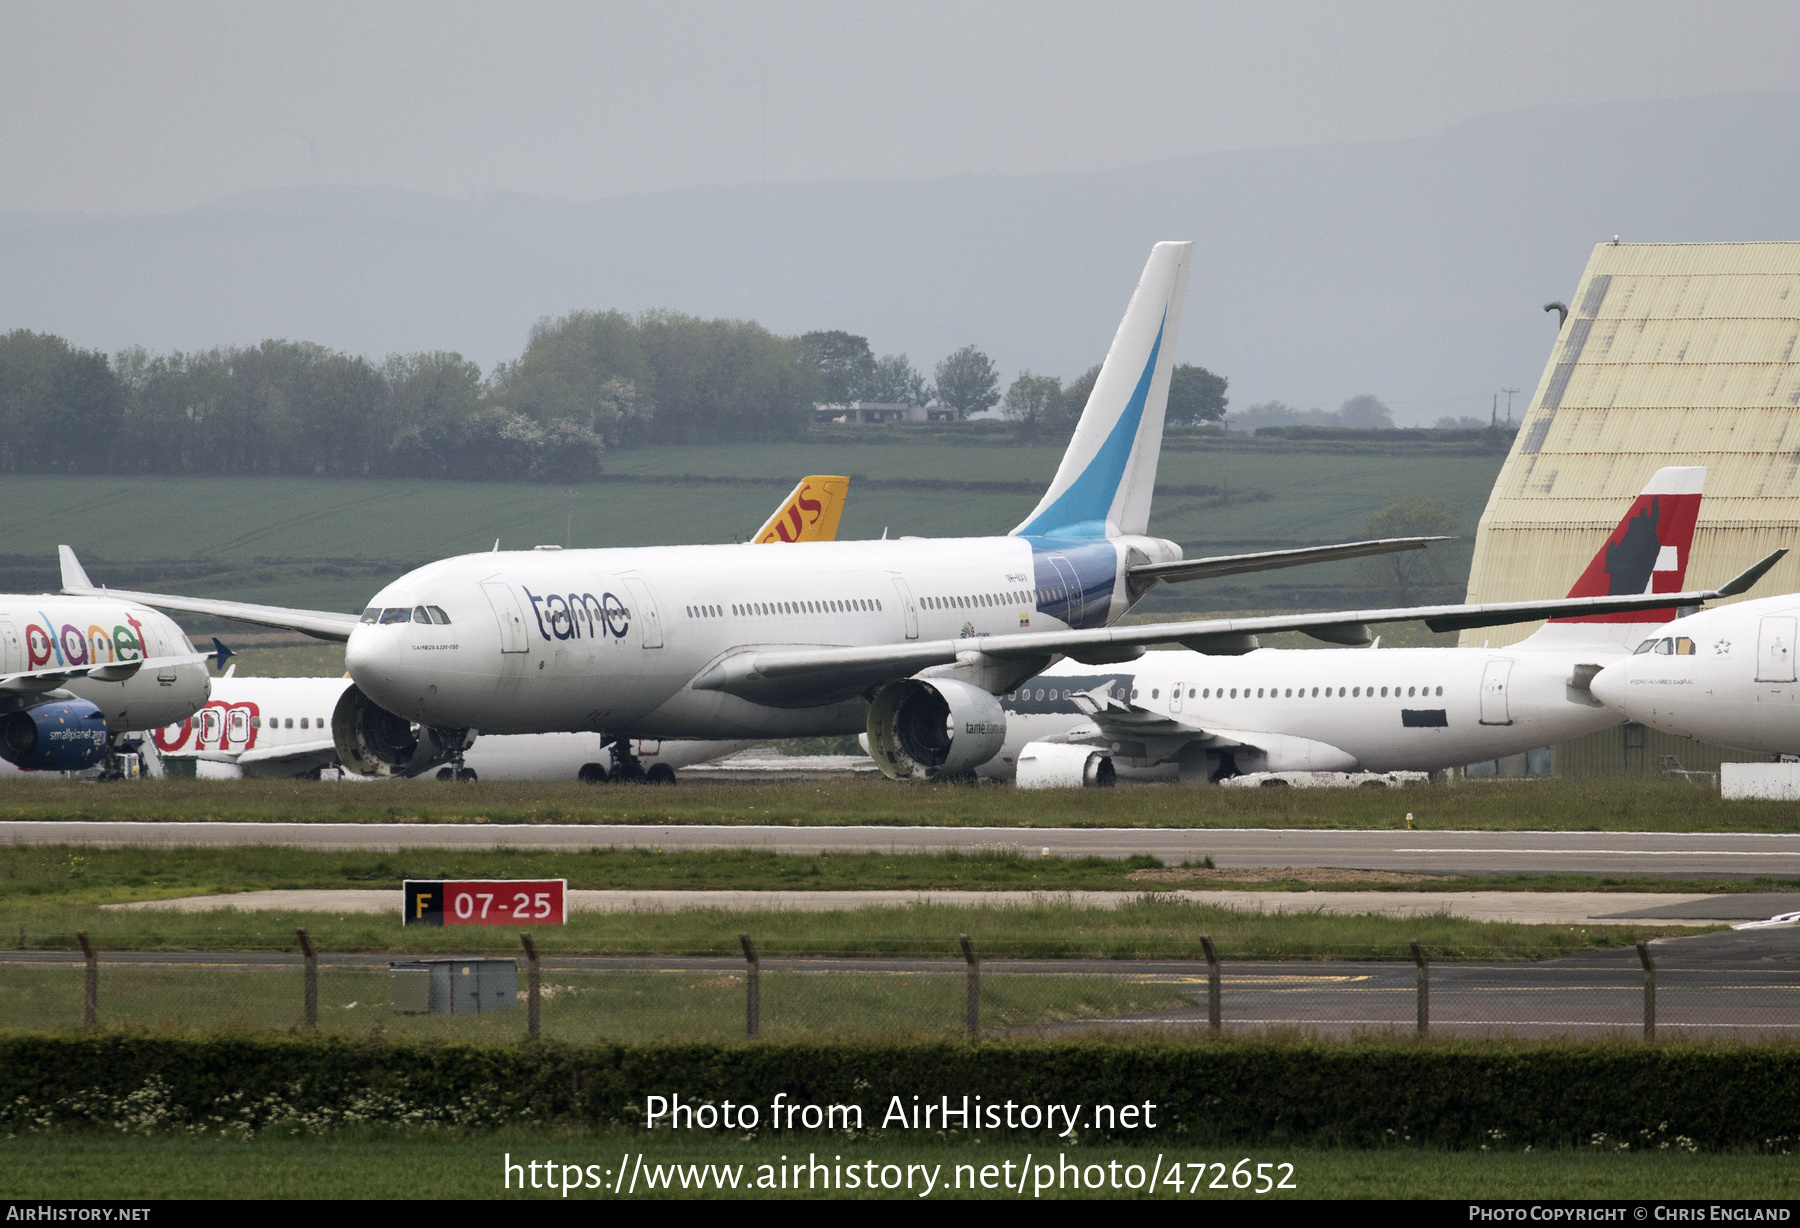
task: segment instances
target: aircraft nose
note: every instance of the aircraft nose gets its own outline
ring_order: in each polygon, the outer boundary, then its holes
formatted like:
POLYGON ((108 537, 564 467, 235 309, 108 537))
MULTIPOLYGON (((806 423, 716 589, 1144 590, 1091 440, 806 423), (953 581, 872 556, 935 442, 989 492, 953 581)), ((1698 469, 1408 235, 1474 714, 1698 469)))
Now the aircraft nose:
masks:
POLYGON ((367 694, 372 688, 384 689, 394 683, 397 661, 393 636, 382 637, 380 628, 359 626, 353 630, 347 643, 345 656, 346 668, 352 678, 367 694))
POLYGON ((1631 662, 1629 658, 1607 665, 1590 681, 1590 693, 1610 708, 1624 714, 1631 662))

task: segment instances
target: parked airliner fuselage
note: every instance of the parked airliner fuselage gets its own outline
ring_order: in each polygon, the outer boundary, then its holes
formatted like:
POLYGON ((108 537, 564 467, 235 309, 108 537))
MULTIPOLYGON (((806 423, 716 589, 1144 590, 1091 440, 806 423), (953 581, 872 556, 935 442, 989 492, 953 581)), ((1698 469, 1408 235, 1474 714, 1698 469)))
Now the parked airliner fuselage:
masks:
POLYGON ((1797 638, 1800 634, 1800 595, 1791 594, 1743 602, 1695 614, 1650 630, 1636 653, 1609 666, 1594 679, 1593 690, 1617 715, 1671 733, 1741 750, 1788 754, 1800 753, 1800 682, 1796 679, 1797 638))
MULTIPOLYGON (((44 595, 0 598, 0 674, 128 664, 133 661, 182 657, 194 653, 187 637, 170 617, 137 603, 103 598, 44 595)), ((107 731, 148 730, 186 718, 208 699, 209 680, 205 666, 196 660, 183 664, 167 663, 116 682, 78 676, 54 683, 54 688, 93 703, 104 716, 107 731)), ((0 710, 32 702, 42 690, 21 679, 0 702, 0 710)))
POLYGON ((597 730, 654 738, 841 735, 864 729, 867 705, 860 699, 784 709, 686 685, 720 659, 748 648, 877 646, 1108 625, 1129 607, 1123 575, 1127 561, 1179 559, 1175 544, 1146 537, 1039 538, 1013 537, 801 543, 781 545, 775 567, 768 547, 729 545, 476 554, 439 561, 409 573, 378 593, 347 644, 346 664, 359 689, 380 707, 420 724, 497 733, 597 730))
POLYGON ((1124 668, 1098 669, 1065 661, 1001 698, 1008 715, 1005 749, 981 773, 1008 779, 1020 749, 1030 741, 1055 740, 1086 721, 1072 698, 1102 685, 1149 713, 1186 721, 1219 737, 1222 750, 1192 743, 1186 764, 1167 759, 1155 739, 1114 738, 1114 762, 1120 770, 1162 768, 1162 774, 1216 774, 1226 755, 1237 772, 1434 770, 1505 756, 1616 725, 1620 718, 1571 681, 1596 653, 1516 649, 1417 648, 1364 650, 1259 650, 1240 657, 1211 657, 1189 652, 1153 652, 1124 668), (1239 733, 1264 745, 1233 748, 1229 745, 1239 733))

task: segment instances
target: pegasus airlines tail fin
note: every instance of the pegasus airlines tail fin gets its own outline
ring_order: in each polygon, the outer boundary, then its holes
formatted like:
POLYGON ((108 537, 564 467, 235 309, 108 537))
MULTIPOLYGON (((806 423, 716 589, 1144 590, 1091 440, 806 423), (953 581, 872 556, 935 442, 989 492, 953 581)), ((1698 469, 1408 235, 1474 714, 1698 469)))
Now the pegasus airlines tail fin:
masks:
POLYGON ((1162 437, 1165 411, 1192 244, 1187 242, 1156 243, 1125 313, 1053 482, 1032 514, 1012 531, 1014 535, 1091 537, 1139 534, 1146 532, 1162 437))
POLYGON ((846 476, 809 475, 801 480, 783 503, 751 540, 758 543, 809 541, 835 541, 850 479, 846 476))
MULTIPOLYGON (((1566 595, 1575 597, 1682 592, 1699 513, 1706 470, 1703 466, 1664 467, 1655 473, 1566 595)), ((1567 642, 1573 637, 1635 643, 1641 627, 1662 625, 1676 617, 1675 608, 1621 613, 1584 615, 1552 620, 1529 640, 1567 642), (1611 624, 1584 634, 1575 629, 1579 624, 1611 624)))

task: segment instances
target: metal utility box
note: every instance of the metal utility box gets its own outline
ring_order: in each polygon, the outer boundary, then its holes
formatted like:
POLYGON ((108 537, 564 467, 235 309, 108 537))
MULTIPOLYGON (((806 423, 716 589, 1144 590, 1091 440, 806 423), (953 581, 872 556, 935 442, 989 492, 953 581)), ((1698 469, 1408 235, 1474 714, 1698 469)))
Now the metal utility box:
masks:
POLYGON ((513 1010, 518 1006, 517 965, 512 959, 435 957, 390 964, 390 1009, 395 1013, 474 1014, 513 1010))

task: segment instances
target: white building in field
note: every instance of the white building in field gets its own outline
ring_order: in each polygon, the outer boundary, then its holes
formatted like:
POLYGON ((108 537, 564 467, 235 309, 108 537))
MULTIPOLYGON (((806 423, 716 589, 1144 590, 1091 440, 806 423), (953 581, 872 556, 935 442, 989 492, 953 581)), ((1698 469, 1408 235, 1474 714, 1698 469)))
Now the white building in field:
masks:
POLYGON ((958 411, 952 407, 941 405, 918 406, 898 403, 879 403, 855 401, 847 403, 814 404, 815 420, 819 424, 840 423, 855 425, 876 425, 894 422, 926 422, 959 420, 958 411))

